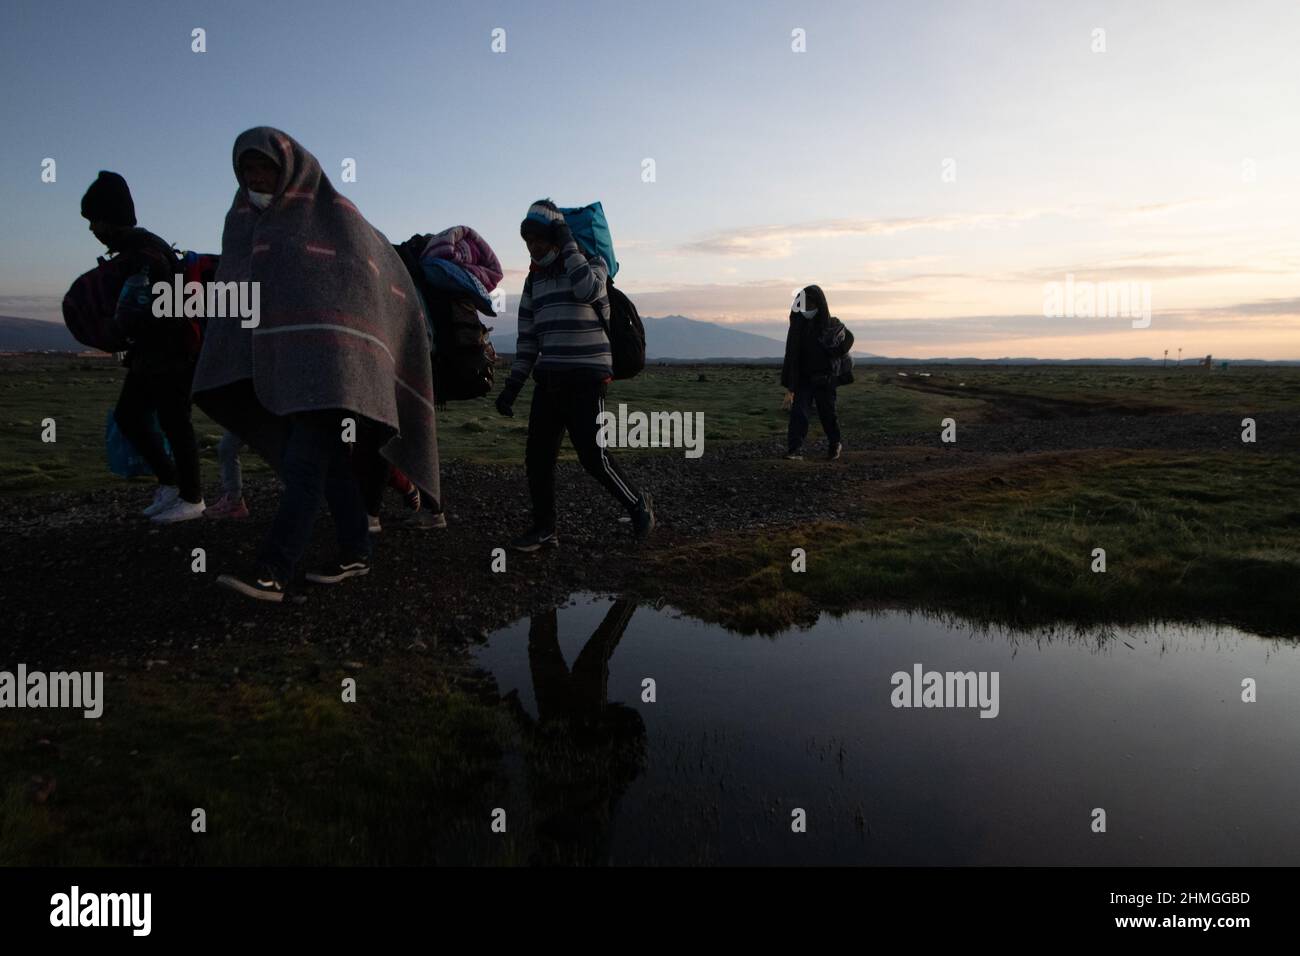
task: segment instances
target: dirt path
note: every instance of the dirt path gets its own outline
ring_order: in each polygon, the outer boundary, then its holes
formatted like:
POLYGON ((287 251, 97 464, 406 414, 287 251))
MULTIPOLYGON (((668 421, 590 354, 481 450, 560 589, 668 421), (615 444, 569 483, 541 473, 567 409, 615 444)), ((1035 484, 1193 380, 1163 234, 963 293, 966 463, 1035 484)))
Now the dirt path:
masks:
MULTIPOLYGON (((310 641, 343 658, 406 653, 412 648, 463 644, 544 604, 560 601, 576 589, 644 593, 641 553, 614 505, 573 462, 560 465, 560 552, 535 556, 510 556, 508 574, 490 574, 492 551, 523 527, 528 507, 522 467, 450 462, 442 475, 451 527, 422 533, 385 529, 376 542, 373 573, 339 588, 311 588, 305 606, 269 607, 255 604, 214 586, 217 573, 249 567, 274 509, 278 489, 270 478, 251 483, 246 493, 255 516, 248 522, 199 521, 158 529, 136 514, 149 494, 147 485, 119 485, 88 493, 0 501, 0 571, 6 584, 0 602, 10 659, 68 667, 87 652, 133 666, 252 635, 268 647, 310 641), (191 572, 192 549, 206 551, 207 574, 191 572)), ((1261 417, 1259 444, 1243 446, 1236 415, 1092 416, 959 426, 957 445, 940 444, 938 432, 905 437, 849 436, 855 445, 840 462, 783 462, 779 444, 754 443, 718 447, 694 462, 674 453, 628 459, 629 473, 655 495, 659 526, 650 546, 660 550, 732 531, 777 531, 817 520, 848 519, 872 483, 1015 460, 1016 454, 1107 448, 1265 453, 1300 452, 1300 414, 1261 417)), ((332 557, 330 521, 321 519, 309 562, 332 557)), ((400 513, 400 504, 388 497, 389 515, 400 513)))

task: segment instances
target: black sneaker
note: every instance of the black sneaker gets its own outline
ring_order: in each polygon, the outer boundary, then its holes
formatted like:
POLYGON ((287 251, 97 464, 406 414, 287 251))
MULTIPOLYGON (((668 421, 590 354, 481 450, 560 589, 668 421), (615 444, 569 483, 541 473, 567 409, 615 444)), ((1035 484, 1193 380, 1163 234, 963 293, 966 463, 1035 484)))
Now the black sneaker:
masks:
POLYGON ((650 493, 642 493, 642 497, 636 508, 632 513, 632 520, 634 537, 638 540, 643 540, 648 537, 655 526, 655 518, 652 505, 652 499, 650 493))
POLYGON ((307 572, 305 576, 307 580, 313 583, 327 585, 337 584, 347 579, 368 574, 370 569, 369 559, 365 556, 351 559, 345 559, 314 571, 307 572))
POLYGON ((554 529, 545 530, 534 527, 515 539, 511 543, 511 549, 527 553, 535 552, 543 548, 557 548, 559 543, 554 529))
POLYGON ((837 460, 841 457, 842 447, 842 443, 836 442, 828 448, 827 459, 831 461, 837 460))
POLYGON ((416 530, 443 529, 447 528, 447 520, 444 512, 434 512, 423 509, 414 512, 402 520, 390 526, 402 530, 416 530))
POLYGON ((269 602, 280 603, 284 601, 286 593, 285 585, 278 580, 273 572, 266 568, 261 568, 247 581, 233 575, 223 574, 218 577, 217 584, 228 588, 253 599, 269 602))

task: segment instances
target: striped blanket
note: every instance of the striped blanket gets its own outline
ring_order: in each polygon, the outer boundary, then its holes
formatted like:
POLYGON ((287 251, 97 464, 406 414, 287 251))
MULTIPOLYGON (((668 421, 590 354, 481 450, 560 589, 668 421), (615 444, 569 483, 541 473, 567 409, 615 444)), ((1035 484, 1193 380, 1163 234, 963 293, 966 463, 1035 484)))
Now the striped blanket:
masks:
POLYGON ((260 322, 255 328, 243 328, 238 318, 210 318, 193 385, 195 403, 226 428, 242 436, 274 462, 276 450, 260 448, 249 419, 282 419, 296 412, 335 409, 365 418, 380 432, 383 457, 406 474, 434 504, 440 499, 436 422, 426 327, 420 297, 394 248, 328 180, 315 157, 285 133, 262 126, 239 135, 232 151, 238 179, 238 158, 249 149, 264 154, 280 166, 280 178, 269 206, 260 211, 250 203, 242 180, 225 221, 217 282, 260 282, 260 322), (260 409, 241 408, 237 397, 253 394, 260 409))

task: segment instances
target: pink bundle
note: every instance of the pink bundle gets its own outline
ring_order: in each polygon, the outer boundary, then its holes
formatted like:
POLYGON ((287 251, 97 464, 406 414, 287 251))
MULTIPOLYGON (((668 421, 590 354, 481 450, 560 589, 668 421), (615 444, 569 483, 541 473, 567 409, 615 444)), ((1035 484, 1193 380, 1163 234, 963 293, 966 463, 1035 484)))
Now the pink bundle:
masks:
POLYGON ((497 257, 486 241, 471 227, 460 225, 445 230, 433 236, 422 251, 421 259, 441 259, 450 261, 460 266, 480 281, 488 292, 492 291, 503 278, 503 270, 497 257))

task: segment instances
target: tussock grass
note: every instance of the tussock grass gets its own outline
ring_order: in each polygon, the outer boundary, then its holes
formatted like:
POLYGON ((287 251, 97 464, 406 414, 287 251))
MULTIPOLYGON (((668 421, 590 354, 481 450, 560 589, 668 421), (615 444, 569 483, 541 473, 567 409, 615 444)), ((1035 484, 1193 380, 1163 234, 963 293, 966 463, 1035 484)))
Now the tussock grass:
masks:
POLYGON ((837 609, 883 605, 922 605, 1025 627, 1063 620, 1121 623, 1160 618, 1221 620, 1264 631, 1300 630, 1300 549, 1295 501, 1300 500, 1300 461, 1279 457, 1105 452, 1029 456, 1017 461, 872 486, 864 519, 856 523, 822 523, 794 533, 706 541, 654 557, 655 576, 692 612, 746 631, 771 632, 802 622, 816 608, 837 609), (693 569, 706 566, 719 587, 705 596, 689 588, 693 569), (791 549, 803 546, 809 555, 806 574, 791 571, 791 549), (1106 550, 1106 573, 1092 572, 1093 548, 1106 550))

